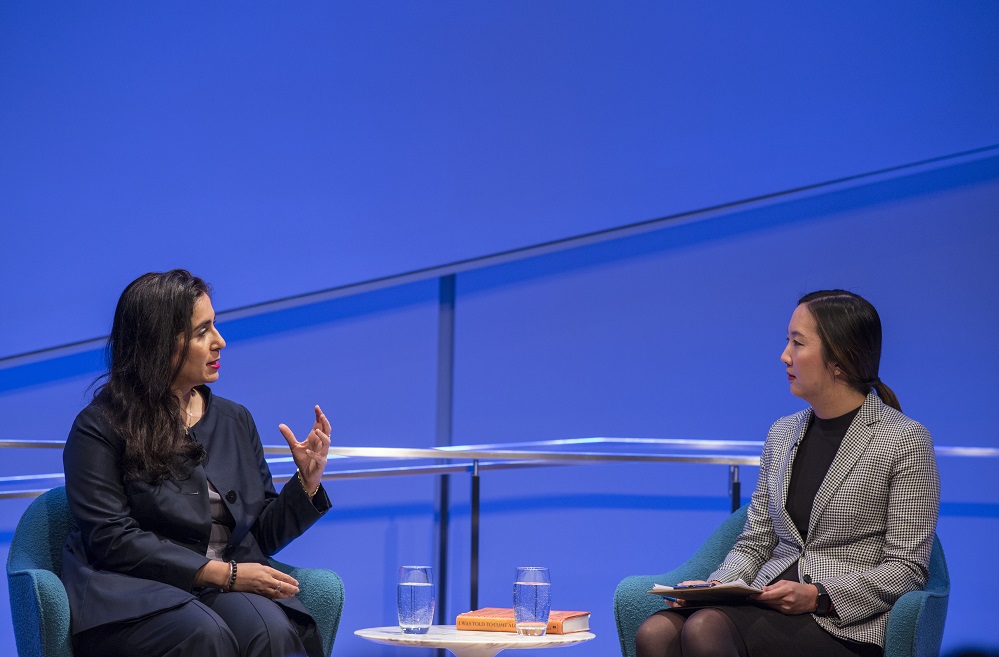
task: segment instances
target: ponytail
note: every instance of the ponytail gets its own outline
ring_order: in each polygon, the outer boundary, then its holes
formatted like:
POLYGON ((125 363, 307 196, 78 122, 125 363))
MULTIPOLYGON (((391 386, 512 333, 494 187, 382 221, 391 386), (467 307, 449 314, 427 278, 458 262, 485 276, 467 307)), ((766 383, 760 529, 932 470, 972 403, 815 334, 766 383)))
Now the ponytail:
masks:
POLYGON ((875 381, 872 386, 881 400, 887 405, 901 412, 900 404, 896 395, 891 389, 878 378, 875 381))

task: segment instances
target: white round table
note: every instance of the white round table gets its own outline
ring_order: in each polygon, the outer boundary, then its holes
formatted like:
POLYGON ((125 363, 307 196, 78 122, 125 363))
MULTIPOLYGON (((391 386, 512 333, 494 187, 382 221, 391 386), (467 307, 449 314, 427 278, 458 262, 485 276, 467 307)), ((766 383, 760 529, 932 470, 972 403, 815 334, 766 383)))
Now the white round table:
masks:
POLYGON ((578 632, 560 635, 524 636, 508 632, 491 632, 459 630, 453 625, 433 625, 426 634, 404 634, 398 626, 371 628, 356 630, 355 635, 379 643, 391 645, 446 649, 457 657, 492 657, 504 649, 525 649, 569 646, 596 638, 591 632, 578 632))

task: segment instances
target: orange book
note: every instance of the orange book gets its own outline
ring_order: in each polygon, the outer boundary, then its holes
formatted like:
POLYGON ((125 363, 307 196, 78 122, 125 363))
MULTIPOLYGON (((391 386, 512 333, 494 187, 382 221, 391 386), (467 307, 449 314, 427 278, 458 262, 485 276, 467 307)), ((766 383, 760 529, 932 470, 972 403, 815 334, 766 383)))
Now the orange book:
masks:
MULTIPOLYGON (((491 631, 504 632, 516 632, 513 608, 496 608, 488 607, 459 614, 456 619, 456 629, 461 630, 491 631)), ((547 633, 552 634, 564 634, 588 630, 590 613, 582 611, 559 611, 554 610, 550 612, 547 633)))

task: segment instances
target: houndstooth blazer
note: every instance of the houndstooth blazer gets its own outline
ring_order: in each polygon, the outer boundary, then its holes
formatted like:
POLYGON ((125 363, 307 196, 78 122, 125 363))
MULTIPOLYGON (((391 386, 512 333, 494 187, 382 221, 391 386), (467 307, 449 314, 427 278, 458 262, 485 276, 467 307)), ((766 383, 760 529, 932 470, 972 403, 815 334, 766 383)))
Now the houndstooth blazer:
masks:
POLYGON ((833 603, 835 615, 815 618, 822 627, 837 637, 884 646, 888 614, 894 602, 903 594, 925 586, 939 507, 939 477, 930 434, 923 426, 883 403, 873 391, 854 418, 816 495, 810 517, 807 541, 800 535, 785 508, 793 459, 811 418, 811 408, 778 420, 771 428, 762 453, 758 483, 751 500, 745 527, 733 548, 710 578, 726 582, 742 579, 757 586, 768 584, 797 560, 800 581, 807 576, 825 586, 833 603))

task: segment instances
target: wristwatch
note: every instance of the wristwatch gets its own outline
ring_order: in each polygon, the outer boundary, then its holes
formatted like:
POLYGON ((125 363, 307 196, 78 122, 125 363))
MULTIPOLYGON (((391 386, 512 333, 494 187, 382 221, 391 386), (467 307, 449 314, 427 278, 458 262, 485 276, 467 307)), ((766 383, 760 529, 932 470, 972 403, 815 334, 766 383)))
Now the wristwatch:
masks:
POLYGON ((817 615, 824 616, 830 613, 832 606, 832 601, 826 589, 821 583, 813 582, 812 584, 815 586, 818 592, 816 604, 816 609, 814 613, 817 615))

